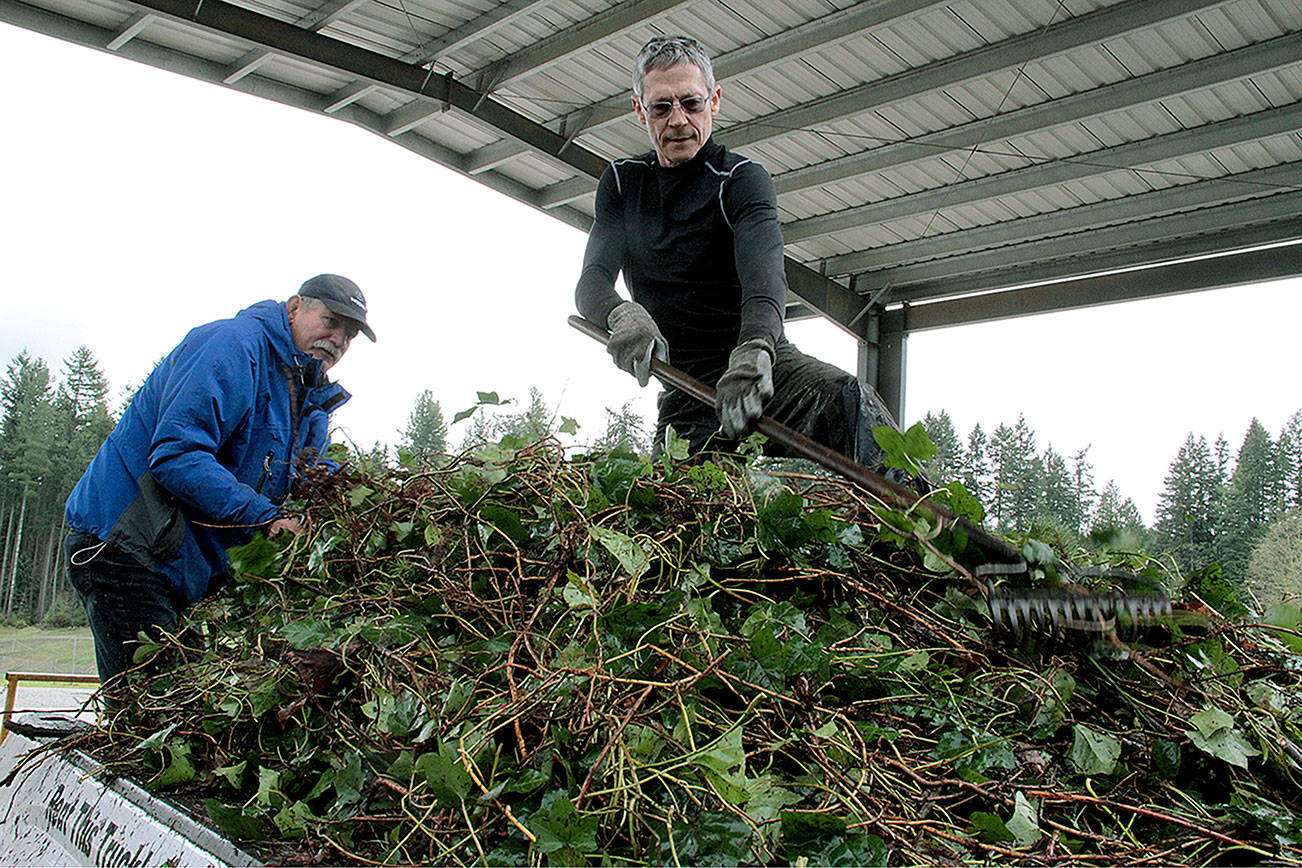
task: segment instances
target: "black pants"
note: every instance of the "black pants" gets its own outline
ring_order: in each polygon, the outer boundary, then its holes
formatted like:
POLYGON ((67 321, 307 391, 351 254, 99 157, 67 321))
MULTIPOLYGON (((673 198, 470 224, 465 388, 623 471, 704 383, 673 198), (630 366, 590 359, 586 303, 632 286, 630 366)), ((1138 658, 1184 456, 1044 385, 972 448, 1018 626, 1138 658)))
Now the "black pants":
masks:
MULTIPOLYGON (((912 484, 906 473, 882 466, 883 454, 872 434, 872 427, 884 424, 898 429, 898 424, 875 391, 841 369, 800 352, 794 345, 784 341, 776 348, 773 369, 774 396, 764 405, 764 414, 877 472, 904 484, 912 484)), ((658 399, 659 410, 653 454, 657 456, 662 452, 667 427, 671 425, 678 436, 687 440, 693 453, 707 449, 730 451, 736 447, 736 442, 725 439, 721 432, 715 409, 676 389, 669 388, 658 399)), ((774 442, 765 445, 765 454, 782 457, 796 457, 774 442)))
POLYGON ((176 633, 183 607, 173 598, 167 578, 143 566, 129 555, 109 547, 93 536, 75 532, 70 534, 65 544, 65 552, 69 560, 69 580, 79 593, 88 618, 95 646, 98 675, 105 694, 112 702, 124 688, 123 673, 130 669, 139 631, 156 638, 161 632, 176 633))

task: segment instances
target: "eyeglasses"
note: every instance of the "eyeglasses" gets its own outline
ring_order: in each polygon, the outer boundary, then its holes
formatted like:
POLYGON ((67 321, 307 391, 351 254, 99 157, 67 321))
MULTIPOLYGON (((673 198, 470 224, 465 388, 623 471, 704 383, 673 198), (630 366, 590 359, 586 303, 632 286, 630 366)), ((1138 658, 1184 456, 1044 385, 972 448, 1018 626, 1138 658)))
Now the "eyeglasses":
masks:
POLYGON ((644 110, 651 119, 660 120, 665 119, 671 115, 676 105, 681 107, 685 114, 691 115, 698 114, 704 111, 708 102, 707 98, 699 96, 691 96, 678 100, 668 100, 658 101, 643 105, 644 110))

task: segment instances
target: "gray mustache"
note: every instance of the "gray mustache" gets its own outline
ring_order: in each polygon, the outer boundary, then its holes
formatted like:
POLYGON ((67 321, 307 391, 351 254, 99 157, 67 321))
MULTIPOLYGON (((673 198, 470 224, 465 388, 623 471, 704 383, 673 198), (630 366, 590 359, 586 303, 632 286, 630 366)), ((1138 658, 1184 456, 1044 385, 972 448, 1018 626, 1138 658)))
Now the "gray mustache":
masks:
POLYGON ((311 345, 311 349, 319 349, 327 353, 333 361, 337 362, 340 358, 342 353, 340 349, 327 340, 322 339, 315 342, 311 345))

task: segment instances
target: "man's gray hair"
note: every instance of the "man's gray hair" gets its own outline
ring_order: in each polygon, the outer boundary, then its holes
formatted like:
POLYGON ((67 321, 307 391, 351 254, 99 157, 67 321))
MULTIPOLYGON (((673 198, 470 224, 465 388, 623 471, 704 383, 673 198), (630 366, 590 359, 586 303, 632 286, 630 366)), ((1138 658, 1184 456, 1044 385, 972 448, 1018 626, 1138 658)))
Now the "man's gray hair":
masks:
POLYGON ((713 94, 716 86, 711 60, 697 40, 683 35, 660 35, 652 38, 642 47, 636 58, 633 71, 633 95, 641 100, 643 80, 648 71, 667 69, 685 63, 695 65, 701 72, 707 86, 707 95, 713 94))

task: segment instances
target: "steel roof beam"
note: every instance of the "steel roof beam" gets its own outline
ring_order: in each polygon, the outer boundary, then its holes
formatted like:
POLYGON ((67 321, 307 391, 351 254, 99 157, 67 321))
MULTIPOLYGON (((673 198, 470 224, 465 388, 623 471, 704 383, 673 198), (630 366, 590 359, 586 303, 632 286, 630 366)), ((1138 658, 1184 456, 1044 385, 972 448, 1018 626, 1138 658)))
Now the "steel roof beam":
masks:
MULTIPOLYGON (((1125 231, 1145 232, 1144 227, 1161 222, 1144 219, 1155 214, 1178 214, 1171 224, 1173 234, 1185 234, 1203 229, 1179 230, 1178 221, 1201 221, 1208 209, 1226 202, 1238 202, 1223 218, 1237 224, 1237 209, 1247 210, 1273 190, 1302 190, 1302 160, 1046 213, 928 237, 826 259, 825 272, 837 276, 861 271, 860 277, 879 285, 897 286, 942 275, 952 277, 962 273, 1000 266, 1010 255, 1023 260, 1045 257, 1025 251, 1063 243, 1078 250, 1085 244, 1093 248, 1127 244, 1125 231)), ((1267 196, 1282 205, 1287 199, 1267 196)))
POLYGON ((146 13, 135 13, 105 46, 110 51, 116 51, 144 30, 156 20, 156 16, 146 13))
POLYGON ((577 24, 543 39, 527 50, 510 55, 477 72, 490 86, 481 89, 485 92, 491 92, 551 66, 580 51, 590 49, 593 44, 629 29, 642 25, 651 19, 667 12, 690 0, 627 0, 577 24))
POLYGON ((495 168, 526 153, 527 149, 523 148, 519 143, 511 139, 503 139, 469 153, 467 162, 472 175, 495 168))
POLYGON ((1235 0, 1128 0, 1081 16, 1044 27, 990 45, 801 104, 719 130, 718 139, 733 149, 749 146, 799 130, 813 129, 823 124, 872 111, 928 93, 1038 61, 1082 47, 1098 44, 1169 20, 1187 17, 1200 11, 1224 5, 1235 0))
MULTIPOLYGON (((606 160, 572 143, 567 148, 565 139, 491 98, 487 98, 449 76, 428 76, 424 69, 352 44, 346 43, 222 0, 206 0, 196 8, 192 0, 124 0, 134 7, 186 25, 241 39, 270 51, 428 101, 427 105, 456 111, 504 135, 516 138, 534 150, 574 170, 595 177, 605 168, 606 160)), ((392 129, 396 119, 391 116, 387 123, 392 129)))
POLYGON ((327 98, 327 103, 323 110, 326 114, 332 114, 373 92, 379 88, 375 83, 358 81, 345 86, 337 90, 327 98))
MULTIPOLYGON (((589 48, 593 43, 643 23, 651 18, 666 12, 689 0, 626 0, 626 1, 580 23, 543 39, 526 51, 510 55, 465 77, 477 79, 481 83, 476 89, 484 94, 492 93, 515 81, 555 64, 574 54, 589 48)), ((506 156, 498 158, 497 165, 524 154, 528 149, 518 148, 506 156)), ((431 111, 414 121, 407 129, 420 123, 435 112, 431 111)), ((416 114, 419 110, 414 104, 403 108, 416 114)), ((416 60, 415 55, 402 60, 416 60)))
MULTIPOLYGON (((600 176, 608 161, 448 76, 429 77, 420 68, 221 0, 206 0, 197 6, 190 0, 126 0, 133 8, 191 27, 241 39, 281 55, 347 75, 370 84, 431 99, 502 134, 528 145, 533 151, 594 179, 600 176)), ((792 291, 834 321, 846 322, 857 312, 858 298, 854 292, 787 257, 786 268, 792 291)), ((71 19, 34 9, 14 0, 0 0, 0 18, 31 29, 101 48, 112 39, 113 33, 88 25, 70 27, 71 19), (90 43, 61 33, 87 31, 95 35, 90 43)), ((151 58, 143 61, 207 81, 220 82, 227 72, 223 66, 135 39, 123 48, 127 56, 151 58)), ((320 112, 338 98, 338 93, 291 99, 284 94, 306 92, 251 75, 228 86, 320 112)), ((414 133, 404 133, 391 140, 464 173, 465 157, 414 133)), ((356 105, 347 105, 334 114, 387 137, 391 119, 382 119, 356 105)), ((496 172, 478 176, 486 185, 526 202, 532 201, 536 192, 496 172)), ((547 212, 587 231, 591 217, 561 204, 547 212)))
POLYGON ((547 5, 550 0, 509 0, 495 4, 493 8, 404 54, 401 59, 407 62, 422 65, 465 46, 478 39, 485 38, 500 28, 520 19, 540 7, 547 5))
MULTIPOLYGON (((295 22, 296 26, 312 31, 320 31, 367 0, 329 0, 311 13, 301 17, 295 22)), ((247 53, 228 67, 227 73, 223 78, 223 84, 232 84, 255 71, 272 57, 272 53, 260 48, 247 53)))
POLYGON ((589 177, 582 176, 573 178, 553 184, 539 191, 535 198, 538 207, 548 210, 557 206, 569 204, 593 192, 597 183, 589 177))
MULTIPOLYGON (((419 66, 429 62, 476 39, 485 37, 498 28, 534 10, 538 6, 543 5, 549 0, 511 0, 496 5, 493 9, 403 55, 399 60, 419 66)), ((422 111, 417 101, 397 111, 409 110, 406 116, 394 118, 391 135, 402 135, 436 112, 429 111, 411 122, 411 115, 422 111)), ((351 83, 340 90, 331 104, 340 108, 374 90, 374 86, 362 81, 351 83)), ((526 153, 517 144, 516 154, 526 153)), ((338 3, 352 2, 350 0, 334 0, 338 3)), ((330 114, 338 108, 327 109, 330 114)))
MULTIPOLYGON (((908 19, 950 0, 862 0, 854 5, 738 48, 712 59, 716 80, 723 82, 818 48, 825 48, 875 28, 908 19)), ((632 88, 560 116, 554 123, 564 130, 573 127, 570 138, 597 131, 622 120, 631 112, 632 88)), ((517 149, 512 156, 524 153, 517 149)))
MULTIPOLYGON (((913 193, 783 224, 784 239, 790 244, 865 225, 890 222, 1117 171, 1132 171, 1140 175, 1157 170, 1142 168, 1153 163, 1193 155, 1234 144, 1302 130, 1302 102, 1072 156, 913 193)), ((1176 184, 1188 183, 1182 178, 1176 184)))
POLYGON ((1165 238, 1156 243, 1120 247, 1054 259, 1022 263, 1016 262, 996 269, 917 283, 901 289, 900 295, 911 302, 933 300, 1052 281, 1062 281, 1113 270, 1146 267, 1154 263, 1189 257, 1216 255, 1226 250, 1290 242, 1302 238, 1302 218, 1288 217, 1192 237, 1165 238))
POLYGON ((871 149, 780 174, 773 179, 779 194, 814 188, 932 158, 945 151, 962 150, 1108 114, 1244 78, 1248 76, 1297 64, 1302 54, 1302 33, 1293 33, 1227 52, 1046 102, 1026 106, 1013 111, 871 149))
MULTIPOLYGON (((114 35, 112 31, 13 0, 0 0, 0 21, 102 51, 114 35)), ((226 72, 226 65, 151 43, 143 39, 135 39, 123 45, 114 55, 213 84, 220 84, 226 72)), ((333 116, 376 134, 432 161, 464 174, 464 156, 413 132, 391 139, 385 133, 385 118, 360 106, 346 106, 333 116)), ((235 91, 271 100, 292 107, 323 113, 328 99, 318 93, 288 84, 250 75, 228 87, 235 91)), ((535 191, 519 182, 498 173, 486 173, 475 179, 488 187, 523 202, 528 202, 535 191)), ((559 207, 546 212, 586 232, 592 218, 573 208, 559 207)), ((204 0, 205 7, 219 0, 204 0)))
MULTIPOLYGON (((1293 277, 1302 272, 1302 244, 1292 244, 1103 274, 916 305, 885 311, 881 321, 883 332, 913 332, 1172 295, 1293 277)), ((1302 220, 1294 219, 1283 234, 1302 237, 1302 220)))

